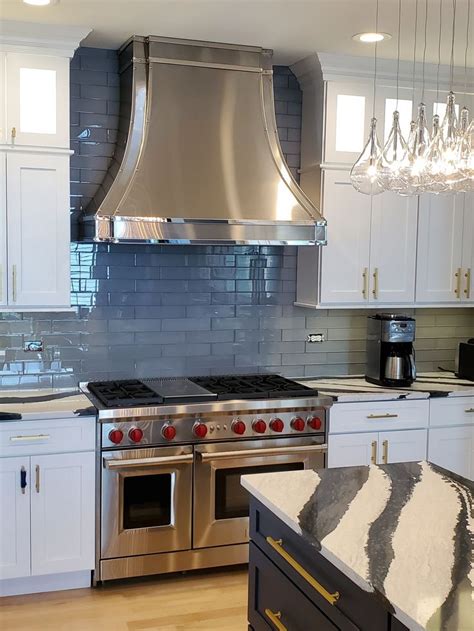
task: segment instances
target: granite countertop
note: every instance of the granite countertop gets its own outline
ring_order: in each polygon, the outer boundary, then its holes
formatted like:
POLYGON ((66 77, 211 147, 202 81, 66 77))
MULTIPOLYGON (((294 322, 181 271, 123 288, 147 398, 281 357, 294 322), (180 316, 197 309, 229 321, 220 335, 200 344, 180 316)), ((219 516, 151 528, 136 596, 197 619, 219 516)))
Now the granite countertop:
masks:
POLYGON ((56 389, 42 388, 43 389, 5 390, 0 390, 0 421, 16 420, 8 417, 9 414, 21 414, 21 420, 41 420, 70 417, 74 415, 96 415, 96 410, 92 406, 88 398, 77 390, 56 389))
POLYGON ((419 374, 416 381, 408 388, 388 388, 374 384, 368 383, 362 375, 358 375, 343 377, 329 377, 299 380, 303 384, 317 389, 320 394, 332 397, 335 402, 380 401, 386 400, 423 399, 434 397, 447 397, 474 396, 474 382, 457 378, 453 372, 429 372, 419 374))
POLYGON ((474 628, 472 543, 474 534, 473 515, 473 483, 427 462, 255 474, 242 477, 242 485, 287 525, 306 539, 332 563, 363 589, 374 593, 390 603, 397 618, 410 629, 433 631, 470 631, 474 628))

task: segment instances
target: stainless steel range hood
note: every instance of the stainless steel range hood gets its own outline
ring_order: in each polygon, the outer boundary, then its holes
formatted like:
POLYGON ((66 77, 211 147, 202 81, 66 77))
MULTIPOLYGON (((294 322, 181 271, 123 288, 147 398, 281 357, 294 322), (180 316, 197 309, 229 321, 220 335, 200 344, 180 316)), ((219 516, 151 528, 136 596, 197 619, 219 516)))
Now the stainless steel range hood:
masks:
POLYGON ((121 88, 121 105, 118 144, 112 165, 97 195, 88 207, 82 220, 84 238, 97 241, 114 242, 237 244, 269 244, 324 245, 326 241, 326 222, 292 177, 285 163, 278 140, 274 111, 271 51, 259 48, 164 38, 135 36, 120 50, 121 88))

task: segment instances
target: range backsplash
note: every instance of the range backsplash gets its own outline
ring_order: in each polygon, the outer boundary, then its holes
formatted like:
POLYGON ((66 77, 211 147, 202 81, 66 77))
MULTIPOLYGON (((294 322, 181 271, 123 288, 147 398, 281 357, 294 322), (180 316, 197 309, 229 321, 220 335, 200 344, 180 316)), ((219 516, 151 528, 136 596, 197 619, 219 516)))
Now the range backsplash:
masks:
MULTIPOLYGON (((0 313, 0 387, 70 387, 83 380, 138 376, 207 374, 259 371, 275 371, 291 377, 360 373, 365 369, 366 310, 317 311, 294 307, 296 276, 296 248, 240 246, 144 246, 73 244, 71 248, 72 278, 72 301, 76 311, 64 313, 0 313), (23 352, 24 341, 42 339, 46 347, 43 353, 23 352), (323 333, 327 341, 320 344, 306 344, 307 333, 323 333)), ((115 51, 82 48, 74 57, 71 67, 71 139, 75 154, 71 160, 71 206, 73 225, 81 206, 85 207, 103 177, 115 145, 118 108, 118 78, 115 51)), ((417 310, 417 365, 420 370, 452 367, 458 341, 474 335, 474 313, 472 309, 417 310)), ((296 79, 286 67, 275 67, 275 100, 279 133, 286 159, 295 174, 300 162, 301 94, 296 79)))

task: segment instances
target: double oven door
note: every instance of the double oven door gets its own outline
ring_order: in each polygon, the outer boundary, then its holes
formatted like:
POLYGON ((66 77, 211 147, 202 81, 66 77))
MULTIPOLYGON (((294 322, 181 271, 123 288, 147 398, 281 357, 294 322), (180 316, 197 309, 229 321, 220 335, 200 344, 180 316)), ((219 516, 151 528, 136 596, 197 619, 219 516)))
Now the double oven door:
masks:
POLYGON ((193 520, 193 548, 202 548, 248 542, 249 526, 249 501, 247 492, 240 484, 240 476, 249 474, 288 471, 324 467, 326 448, 323 436, 316 437, 270 439, 196 445, 195 453, 193 520))
POLYGON ((156 449, 119 450, 102 453, 101 506, 101 559, 108 559, 191 549, 193 454, 192 446, 162 447, 156 449))

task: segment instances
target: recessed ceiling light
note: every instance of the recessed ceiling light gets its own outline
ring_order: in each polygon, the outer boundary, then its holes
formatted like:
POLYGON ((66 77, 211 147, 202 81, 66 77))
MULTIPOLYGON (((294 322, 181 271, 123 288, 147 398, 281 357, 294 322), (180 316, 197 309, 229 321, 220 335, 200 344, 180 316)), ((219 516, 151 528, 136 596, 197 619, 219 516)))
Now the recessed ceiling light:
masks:
POLYGON ((391 39, 391 35, 387 33, 375 32, 364 32, 366 33, 361 33, 353 35, 352 39, 360 42, 367 43, 376 43, 385 40, 391 39))
POLYGON ((44 6, 56 4, 60 1, 58 0, 23 0, 24 3, 29 5, 38 6, 44 6))

